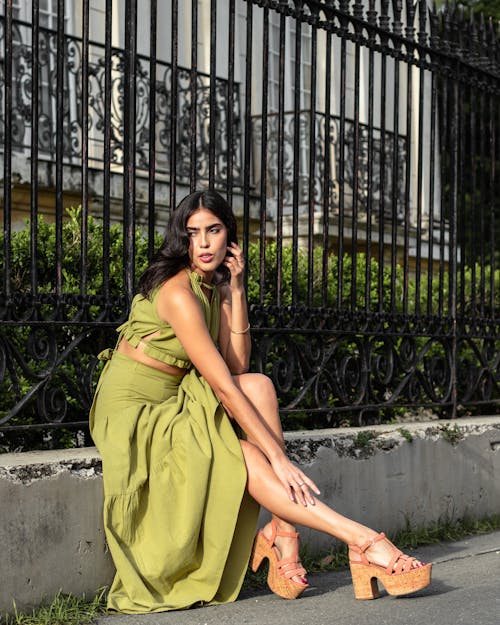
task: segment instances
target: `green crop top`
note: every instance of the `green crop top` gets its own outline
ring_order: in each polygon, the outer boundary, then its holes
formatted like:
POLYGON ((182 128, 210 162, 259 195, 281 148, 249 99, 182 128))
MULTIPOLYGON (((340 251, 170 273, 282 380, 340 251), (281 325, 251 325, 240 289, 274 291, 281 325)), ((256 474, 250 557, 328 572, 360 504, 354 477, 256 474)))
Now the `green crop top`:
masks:
MULTIPOLYGON (((143 341, 144 353, 164 363, 186 369, 192 365, 182 345, 169 324, 161 320, 157 311, 158 287, 153 293, 151 299, 146 298, 140 294, 136 295, 133 300, 130 313, 127 321, 117 328, 117 332, 129 342, 133 347, 137 347, 144 337, 157 333, 158 334, 143 341)), ((193 292, 201 303, 205 319, 212 339, 217 343, 220 320, 220 299, 218 289, 212 285, 204 284, 202 276, 194 272, 188 272, 193 292), (210 302, 202 289, 202 285, 213 290, 210 302)))

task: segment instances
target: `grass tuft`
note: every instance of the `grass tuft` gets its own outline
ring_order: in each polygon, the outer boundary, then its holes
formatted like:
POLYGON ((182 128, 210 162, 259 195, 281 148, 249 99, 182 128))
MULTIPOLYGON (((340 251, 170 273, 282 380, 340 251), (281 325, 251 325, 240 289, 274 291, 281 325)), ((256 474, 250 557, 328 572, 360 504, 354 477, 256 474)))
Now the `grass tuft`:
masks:
POLYGON ((464 438, 464 435, 456 423, 452 427, 450 423, 446 423, 439 426, 439 429, 443 438, 452 445, 455 446, 464 438))
POLYGON ((411 443, 413 440, 413 436, 409 430, 405 428, 401 427, 397 429, 399 430, 398 431, 402 437, 404 437, 407 441, 411 443))
POLYGON ((35 609, 30 613, 23 613, 18 611, 14 601, 14 614, 0 618, 0 625, 90 625, 97 617, 105 612, 105 596, 106 588, 101 588, 93 599, 89 600, 84 596, 78 597, 71 594, 64 594, 60 590, 50 604, 41 606, 35 609))

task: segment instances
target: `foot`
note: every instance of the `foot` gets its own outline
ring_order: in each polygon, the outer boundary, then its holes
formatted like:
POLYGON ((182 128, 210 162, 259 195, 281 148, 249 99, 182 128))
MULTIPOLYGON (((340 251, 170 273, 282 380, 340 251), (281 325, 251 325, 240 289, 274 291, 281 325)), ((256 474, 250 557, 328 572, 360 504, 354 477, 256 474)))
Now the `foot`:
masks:
MULTIPOLYGON (((282 560, 291 558, 300 564, 299 547, 298 538, 293 537, 279 536, 275 537, 273 549, 275 550, 278 560, 282 560)), ((278 532, 296 532, 294 526, 280 519, 275 521, 278 532)), ((303 575, 296 575, 290 578, 296 583, 307 586, 308 582, 305 574, 303 575)), ((262 530, 265 537, 270 540, 272 536, 272 525, 270 521, 262 530)))
MULTIPOLYGON (((384 536, 383 538, 375 532, 370 532, 361 537, 357 543, 357 548, 361 547, 371 542, 372 544, 364 551, 364 555, 369 562, 385 569, 389 566, 392 560, 394 560, 392 571, 396 571, 397 558, 398 554, 408 560, 409 567, 405 566, 405 570, 410 570, 423 567, 426 564, 416 559, 406 556, 384 536)), ((349 551, 349 558, 351 563, 364 563, 361 555, 356 549, 350 546, 349 551)))

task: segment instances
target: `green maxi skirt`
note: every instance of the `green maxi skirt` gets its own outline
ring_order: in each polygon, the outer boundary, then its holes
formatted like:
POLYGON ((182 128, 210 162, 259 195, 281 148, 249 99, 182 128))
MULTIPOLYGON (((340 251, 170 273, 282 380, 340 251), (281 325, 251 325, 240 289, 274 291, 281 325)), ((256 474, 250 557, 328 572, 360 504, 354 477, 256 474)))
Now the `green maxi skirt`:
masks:
POLYGON ((232 423, 205 379, 193 368, 182 377, 168 375, 136 362, 119 353, 107 350, 100 358, 108 360, 100 378, 90 415, 91 433, 102 458, 104 489, 104 523, 108 544, 116 569, 116 574, 108 595, 108 609, 127 613, 143 613, 185 608, 200 603, 214 604, 234 601, 238 595, 247 568, 258 515, 258 506, 246 491, 247 475, 241 448, 232 423))

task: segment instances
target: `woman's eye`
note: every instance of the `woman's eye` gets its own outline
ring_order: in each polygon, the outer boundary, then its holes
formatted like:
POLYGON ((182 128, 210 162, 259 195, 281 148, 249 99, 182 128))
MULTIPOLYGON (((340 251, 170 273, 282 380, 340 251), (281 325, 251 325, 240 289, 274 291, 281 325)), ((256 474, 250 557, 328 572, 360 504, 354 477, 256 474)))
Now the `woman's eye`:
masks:
POLYGON ((214 234, 216 234, 220 232, 220 228, 212 228, 210 232, 214 234))

